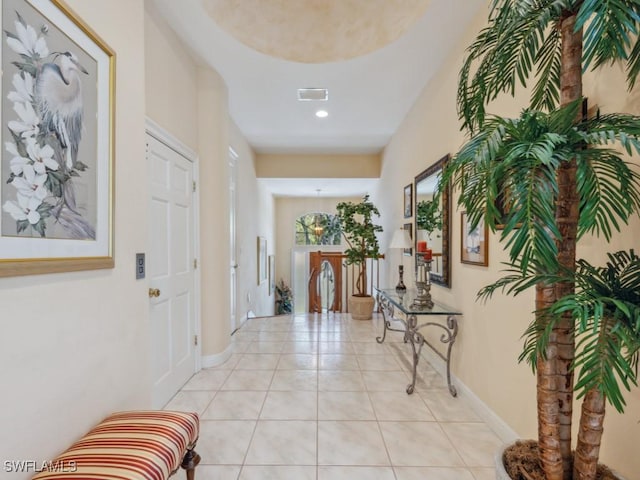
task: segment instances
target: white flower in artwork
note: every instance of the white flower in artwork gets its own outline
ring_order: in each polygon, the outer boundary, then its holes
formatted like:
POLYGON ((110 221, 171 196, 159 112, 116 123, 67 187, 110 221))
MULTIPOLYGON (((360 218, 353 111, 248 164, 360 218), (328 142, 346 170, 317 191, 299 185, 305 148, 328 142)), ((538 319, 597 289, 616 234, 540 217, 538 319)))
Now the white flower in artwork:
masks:
POLYGON ((22 174, 24 167, 33 161, 20 155, 14 142, 5 142, 5 148, 13 157, 10 161, 10 168, 13 174, 17 176, 22 174))
POLYGON ((12 142, 5 142, 5 148, 13 157, 10 162, 10 169, 15 176, 19 176, 24 174, 26 170, 32 169, 36 174, 45 174, 47 168, 52 171, 59 170, 59 164, 53 159, 54 151, 48 144, 42 147, 36 142, 34 138, 28 138, 26 149, 28 154, 28 158, 23 157, 18 151, 16 145, 12 142))
POLYGON ((18 191, 18 194, 26 197, 35 197, 39 199, 41 204, 48 194, 48 190, 44 185, 47 179, 47 174, 38 174, 32 165, 25 165, 23 168, 23 175, 18 177, 14 177, 11 183, 18 191))
POLYGON ((17 176, 22 175, 24 171, 25 167, 32 165, 32 159, 26 158, 20 156, 16 156, 11 159, 10 164, 10 168, 13 174, 17 176))
POLYGON ((10 101, 17 103, 32 103, 34 91, 34 78, 27 72, 23 72, 22 75, 19 73, 14 74, 12 83, 15 90, 10 91, 7 97, 10 101))
POLYGON ((7 43, 13 51, 21 55, 24 55, 32 57, 36 55, 43 58, 50 54, 44 37, 39 37, 33 27, 24 23, 20 19, 15 21, 16 32, 16 36, 9 36, 7 39, 7 43))
POLYGON ((53 159, 54 151, 49 145, 40 146, 34 139, 30 138, 27 142, 27 150, 29 157, 33 162, 33 168, 37 174, 43 174, 46 172, 46 168, 53 171, 58 170, 59 166, 57 162, 53 159))
POLYGON ((36 136, 39 130, 39 119, 31 103, 15 103, 13 108, 20 118, 20 121, 14 120, 8 122, 8 126, 10 130, 24 138, 36 136))
POLYGON ((16 221, 21 221, 28 220, 31 225, 37 224, 40 220, 41 216, 37 209, 40 205, 42 201, 35 197, 28 197, 18 194, 17 197, 17 202, 13 201, 6 201, 3 206, 3 210, 10 214, 16 221))

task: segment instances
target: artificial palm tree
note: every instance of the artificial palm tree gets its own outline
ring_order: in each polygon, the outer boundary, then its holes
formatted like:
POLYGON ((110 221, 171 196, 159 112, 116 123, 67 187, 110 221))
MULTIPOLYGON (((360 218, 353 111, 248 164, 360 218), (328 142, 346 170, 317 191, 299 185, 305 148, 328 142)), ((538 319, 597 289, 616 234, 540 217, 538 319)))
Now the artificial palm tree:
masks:
MULTIPOLYGON (((444 180, 453 178, 462 189, 460 200, 475 224, 484 213, 487 225, 495 230, 497 223, 506 223, 502 235, 510 250, 511 262, 520 269, 521 278, 532 278, 530 268, 555 273, 561 269, 575 271, 577 239, 586 232, 602 233, 606 238, 640 208, 637 176, 616 153, 608 149, 609 144, 621 142, 627 150, 638 149, 639 118, 623 115, 609 115, 581 123, 582 72, 619 60, 626 62, 629 87, 633 86, 640 70, 640 1, 631 0, 492 0, 488 24, 469 48, 459 78, 458 107, 460 117, 472 138, 445 170, 444 180), (518 84, 526 85, 534 77, 530 108, 517 120, 508 120, 486 116, 487 105, 505 91, 513 95, 518 84), (494 206, 499 197, 507 198, 513 206, 504 216, 494 206)), ((539 352, 535 362, 538 390, 538 432, 541 461, 547 480, 572 479, 571 426, 575 345, 572 317, 568 314, 560 321, 554 323, 546 349, 539 352)), ((537 324, 550 322, 543 312, 557 300, 573 293, 574 285, 569 279, 555 282, 541 282, 536 285, 537 324)))
MULTIPOLYGON (((596 463, 591 460, 598 457, 601 441, 606 401, 610 402, 619 412, 623 411, 625 403, 620 386, 622 384, 629 391, 631 383, 637 386, 637 369, 640 346, 640 257, 632 250, 608 255, 609 260, 605 267, 595 267, 583 260, 579 260, 573 279, 576 289, 575 294, 570 294, 557 300, 547 312, 550 322, 544 326, 549 333, 555 320, 568 313, 574 318, 576 335, 580 347, 574 361, 574 366, 578 373, 578 379, 575 388, 579 396, 584 398, 581 416, 584 420, 579 430, 574 462, 574 478, 596 478, 596 463)), ((534 324, 529 330, 524 354, 534 361, 545 347, 548 335, 534 324)))

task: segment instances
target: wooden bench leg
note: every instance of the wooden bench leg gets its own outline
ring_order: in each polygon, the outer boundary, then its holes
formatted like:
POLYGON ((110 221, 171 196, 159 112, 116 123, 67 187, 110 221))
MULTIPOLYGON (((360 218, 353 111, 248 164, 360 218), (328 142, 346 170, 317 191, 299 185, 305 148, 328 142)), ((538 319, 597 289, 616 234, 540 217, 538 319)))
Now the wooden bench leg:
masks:
POLYGON ((195 468, 200 463, 201 458, 193 448, 186 451, 181 466, 186 472, 186 476, 187 480, 195 480, 195 468))

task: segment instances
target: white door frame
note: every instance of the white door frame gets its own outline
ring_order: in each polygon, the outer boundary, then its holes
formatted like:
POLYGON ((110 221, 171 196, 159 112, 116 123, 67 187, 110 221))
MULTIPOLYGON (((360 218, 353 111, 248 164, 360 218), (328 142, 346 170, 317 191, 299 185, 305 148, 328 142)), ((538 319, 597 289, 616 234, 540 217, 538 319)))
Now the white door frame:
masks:
POLYGON ((238 155, 233 147, 229 146, 228 153, 228 157, 230 177, 229 181, 230 187, 230 256, 231 260, 230 269, 230 330, 232 335, 240 326, 242 321, 238 322, 237 281, 237 270, 238 266, 237 249, 237 202, 238 194, 237 169, 238 155))
MULTIPOLYGON (((194 371, 197 372, 202 368, 201 363, 201 346, 202 342, 201 327, 201 291, 200 258, 200 232, 199 213, 200 207, 199 194, 195 194, 193 200, 193 212, 194 242, 193 249, 195 257, 198 261, 198 267, 194 273, 194 304, 195 326, 195 333, 200 340, 196 346, 194 354, 195 360, 194 371)), ((170 133, 151 119, 147 117, 145 119, 145 132, 190 161, 193 165, 193 180, 199 189, 199 159, 195 151, 186 146, 170 133)))

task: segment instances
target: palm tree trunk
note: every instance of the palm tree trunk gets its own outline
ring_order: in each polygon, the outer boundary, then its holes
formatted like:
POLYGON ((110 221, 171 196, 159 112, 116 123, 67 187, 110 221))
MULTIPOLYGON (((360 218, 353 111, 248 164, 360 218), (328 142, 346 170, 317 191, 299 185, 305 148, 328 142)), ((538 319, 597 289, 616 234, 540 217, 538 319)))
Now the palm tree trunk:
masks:
MULTIPOLYGON (((574 458, 573 475, 574 480, 595 480, 604 421, 606 402, 602 392, 595 388, 587 391, 582 404, 578 434, 578 439, 574 458)), ((609 341, 608 334, 612 327, 606 317, 601 320, 599 336, 599 345, 605 344, 609 341)))
MULTIPOLYGON (((572 479, 571 427, 573 410, 574 382, 572 365, 575 355, 574 323, 571 314, 566 314, 556 326, 556 335, 558 346, 557 368, 560 433, 560 446, 565 480, 572 479)), ((560 167, 558 171, 558 184, 559 192, 556 207, 556 220, 562 238, 558 244, 558 258, 560 265, 575 272, 577 229, 579 217, 579 197, 577 191, 576 160, 573 159, 560 167)), ((582 58, 583 36, 582 29, 575 31, 576 13, 563 19, 561 26, 562 50, 560 87, 561 85, 561 105, 566 105, 582 98, 582 58)), ((574 283, 560 283, 555 286, 556 300, 574 292, 574 283)), ((581 116, 575 120, 581 121, 581 116)))
MULTIPOLYGON (((560 435, 559 408, 557 390, 556 360, 557 352, 555 332, 552 332, 544 356, 538 355, 536 368, 537 376, 537 398, 538 440, 541 464, 547 480, 564 480, 563 463, 559 441, 560 435)), ((536 311, 540 312, 551 305, 554 301, 555 293, 553 286, 539 283, 536 287, 536 311)), ((541 313, 537 313, 537 323, 543 327, 547 321, 541 313)))
POLYGON ((574 480, 594 480, 596 476, 597 461, 601 442, 605 412, 605 399, 603 394, 595 388, 587 392, 583 401, 578 434, 578 441, 575 454, 573 477, 574 480))
MULTIPOLYGON (((566 316, 558 322, 551 337, 546 359, 539 359, 538 365, 539 389, 555 387, 555 405, 548 399, 553 393, 538 395, 540 457, 548 480, 572 480, 571 433, 571 425, 573 401, 573 373, 571 367, 575 353, 575 343, 572 317, 566 316), (555 375, 555 381, 545 377, 540 381, 540 375, 555 375), (559 477, 557 460, 561 457, 561 473, 559 477), (551 362, 552 366, 545 364, 551 362)), ((561 236, 557 243, 559 264, 571 271, 575 270, 577 227, 579 215, 579 198, 577 193, 576 162, 574 159, 561 165, 557 172, 558 194, 555 217, 561 236)), ((582 97, 582 30, 575 31, 576 14, 569 12, 560 22, 562 44, 560 81, 561 105, 566 105, 582 97)), ((573 283, 557 284, 546 300, 552 302, 574 291, 573 283)))

